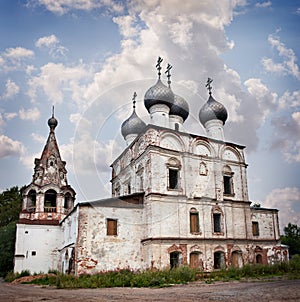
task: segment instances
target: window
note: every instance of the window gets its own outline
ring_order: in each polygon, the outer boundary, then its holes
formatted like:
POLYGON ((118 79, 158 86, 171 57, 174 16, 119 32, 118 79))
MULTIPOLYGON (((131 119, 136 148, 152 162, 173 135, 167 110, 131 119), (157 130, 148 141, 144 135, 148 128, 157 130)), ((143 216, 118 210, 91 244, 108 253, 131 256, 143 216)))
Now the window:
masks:
POLYGON ((231 181, 231 177, 229 176, 223 176, 224 182, 224 194, 228 194, 228 195, 232 194, 231 181))
POLYGON ((214 213, 213 216, 213 228, 214 233, 220 233, 221 231, 221 214, 219 213, 214 213))
POLYGON ((169 168, 169 189, 178 189, 178 170, 173 168, 169 168))
POLYGON ((182 264, 182 254, 183 253, 179 252, 174 251, 176 252, 171 252, 170 255, 170 266, 171 268, 175 268, 181 266, 182 264))
POLYGON ((127 190, 128 194, 131 194, 131 185, 129 182, 127 185, 127 190))
POLYGON ((198 233, 200 232, 199 223, 199 213, 195 210, 197 209, 191 209, 190 214, 190 232, 193 233, 198 233))
POLYGON ((113 219, 107 219, 107 235, 110 236, 116 236, 117 234, 117 220, 113 219))
POLYGON ((44 209, 45 212, 56 212, 56 200, 57 194, 55 190, 50 189, 45 192, 44 209))
POLYGON ((177 123, 175 123, 175 130, 178 131, 179 131, 179 124, 177 123))
POLYGON ((220 251, 218 251, 214 253, 214 269, 220 269, 225 268, 225 256, 224 252, 220 251))
POLYGON ((36 251, 32 251, 31 254, 32 256, 36 256, 36 251))
POLYGON ((259 236, 259 226, 258 222, 252 222, 252 230, 253 236, 259 236))

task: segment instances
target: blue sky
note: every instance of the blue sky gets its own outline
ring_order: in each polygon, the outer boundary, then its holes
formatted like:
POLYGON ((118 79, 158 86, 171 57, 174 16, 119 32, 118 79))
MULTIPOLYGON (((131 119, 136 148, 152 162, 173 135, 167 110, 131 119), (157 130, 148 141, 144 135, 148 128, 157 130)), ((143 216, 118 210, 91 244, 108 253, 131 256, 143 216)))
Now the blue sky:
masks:
POLYGON ((185 124, 188 132, 202 135, 206 134, 198 119, 198 112, 207 98, 205 82, 208 77, 213 77, 213 96, 225 105, 230 115, 224 129, 226 140, 246 145, 246 158, 248 165, 248 183, 250 200, 265 206, 279 208, 281 225, 285 225, 289 222, 300 224, 300 73, 299 68, 300 46, 299 30, 300 26, 300 1, 247 1, 243 0, 225 1, 137 0, 133 1, 91 0, 48 0, 0 1, 0 190, 16 185, 30 184, 35 158, 40 156, 48 134, 47 120, 51 115, 51 107, 55 104, 55 115, 59 122, 56 133, 63 159, 67 161, 68 180, 77 192, 77 200, 95 199, 110 196, 110 164, 126 145, 120 132, 121 123, 131 114, 131 100, 133 92, 137 91, 137 112, 147 123, 150 119, 143 105, 144 92, 155 83, 156 73, 154 66, 158 56, 162 56, 165 64, 172 63, 172 87, 175 93, 182 95, 190 105, 190 115, 185 124))

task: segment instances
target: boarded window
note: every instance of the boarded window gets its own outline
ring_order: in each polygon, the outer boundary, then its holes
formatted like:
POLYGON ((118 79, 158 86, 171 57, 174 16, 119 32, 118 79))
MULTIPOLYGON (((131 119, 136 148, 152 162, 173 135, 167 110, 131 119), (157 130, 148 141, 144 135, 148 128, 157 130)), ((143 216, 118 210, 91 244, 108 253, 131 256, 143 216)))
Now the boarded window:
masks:
POLYGON ((258 222, 252 222, 252 228, 253 236, 259 236, 259 226, 258 222))
POLYGON ((179 170, 170 168, 169 171, 169 188, 172 189, 178 189, 178 171, 179 170))
POLYGON ((220 233, 221 231, 221 214, 219 213, 214 213, 213 216, 213 221, 214 233, 220 233))
POLYGON ((107 235, 112 236, 117 235, 117 220, 113 219, 107 219, 107 235))
POLYGON ((200 230, 199 225, 199 213, 196 211, 192 211, 191 209, 190 216, 190 232, 193 233, 199 233, 200 230))

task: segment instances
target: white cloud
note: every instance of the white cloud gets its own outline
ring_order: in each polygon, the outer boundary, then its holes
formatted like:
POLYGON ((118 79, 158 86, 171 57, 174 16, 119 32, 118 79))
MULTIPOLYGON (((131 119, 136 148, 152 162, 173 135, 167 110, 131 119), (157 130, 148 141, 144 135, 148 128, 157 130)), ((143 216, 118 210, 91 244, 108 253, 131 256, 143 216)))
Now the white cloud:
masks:
POLYGON ((276 208, 280 210, 279 213, 280 227, 281 231, 289 222, 295 224, 300 225, 300 218, 299 214, 300 210, 300 193, 299 188, 293 187, 286 187, 284 188, 277 188, 272 190, 267 196, 265 201, 262 206, 265 207, 276 208))
POLYGON ((275 110, 277 106, 277 102, 278 96, 276 93, 270 91, 266 85, 262 83, 261 79, 255 78, 251 78, 244 82, 244 83, 248 90, 250 94, 254 96, 258 103, 258 105, 260 109, 263 114, 261 115, 262 121, 264 121, 266 117, 270 112, 275 110))
POLYGON ((46 138, 43 136, 36 133, 31 133, 31 136, 33 140, 39 143, 44 143, 46 142, 46 138))
POLYGON ((48 98, 52 104, 56 104, 60 103, 64 100, 64 96, 69 92, 74 100, 83 105, 87 102, 83 97, 83 91, 85 90, 85 86, 81 85, 81 81, 85 81, 91 76, 90 71, 86 67, 86 66, 80 63, 78 66, 68 67, 62 64, 49 63, 43 66, 42 65, 40 74, 29 79, 28 86, 29 84, 29 89, 27 93, 32 100, 32 103, 36 101, 38 91, 42 91, 48 98))
POLYGON ((4 135, 0 135, 0 158, 3 158, 13 156, 21 156, 24 152, 24 148, 21 142, 12 140, 12 139, 4 135))
POLYGON ((10 48, 6 49, 5 53, 4 54, 5 57, 13 60, 16 59, 20 59, 29 57, 33 57, 34 56, 34 52, 31 50, 21 47, 17 47, 15 48, 10 48))
POLYGON ((126 38, 135 36, 136 35, 137 35, 140 29, 138 25, 135 25, 136 19, 134 16, 126 15, 127 16, 123 16, 115 17, 112 19, 119 27, 121 35, 126 38))
POLYGON ((281 42, 279 37, 275 35, 269 35, 268 40, 269 44, 278 51, 278 55, 281 59, 282 57, 282 62, 278 63, 274 62, 274 60, 270 58, 263 58, 261 62, 265 70, 269 72, 276 73, 280 75, 291 75, 300 80, 300 73, 298 65, 296 64, 297 58, 293 50, 289 48, 286 47, 284 43, 281 42))
POLYGON ((6 119, 6 120, 10 120, 18 116, 18 113, 14 112, 9 112, 11 113, 5 113, 4 115, 6 119))
POLYGON ((53 58, 57 58, 65 55, 68 50, 63 46, 60 43, 59 39, 53 34, 49 36, 45 36, 40 38, 36 41, 35 46, 39 48, 45 48, 49 49, 49 53, 53 58))
POLYGON ((260 2, 255 4, 255 7, 262 8, 270 7, 272 4, 272 2, 271 1, 267 1, 265 2, 260 2))
POLYGON ((117 2, 113 0, 36 0, 36 1, 39 5, 43 5, 50 11, 56 14, 61 15, 73 10, 80 10, 91 11, 91 10, 103 7, 113 12, 117 12, 119 13, 123 11, 123 7, 121 4, 121 2, 117 2))
POLYGON ((31 108, 27 110, 26 110, 23 108, 22 107, 19 111, 19 115, 22 120, 28 120, 35 121, 39 119, 40 117, 40 112, 38 108, 31 108))
POLYGON ((16 83, 9 79, 6 82, 5 88, 5 92, 2 97, 4 99, 8 99, 12 98, 18 94, 20 90, 20 88, 16 83))
POLYGON ((289 108, 295 108, 300 106, 300 92, 298 89, 297 91, 289 92, 291 91, 286 91, 279 100, 279 109, 283 109, 282 110, 289 108))
POLYGON ((49 48, 54 46, 58 44, 59 42, 58 38, 53 34, 49 36, 45 36, 40 38, 36 41, 35 46, 39 48, 44 47, 49 47, 49 48))
POLYGON ((281 150, 287 162, 300 162, 300 111, 296 111, 292 112, 290 116, 284 115, 271 121, 274 128, 275 128, 272 147, 281 150))

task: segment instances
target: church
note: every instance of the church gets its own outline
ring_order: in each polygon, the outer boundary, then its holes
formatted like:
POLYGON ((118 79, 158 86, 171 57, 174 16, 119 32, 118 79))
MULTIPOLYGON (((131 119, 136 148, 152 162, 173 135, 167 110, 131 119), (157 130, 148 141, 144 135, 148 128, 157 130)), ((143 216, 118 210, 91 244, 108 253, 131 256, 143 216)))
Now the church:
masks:
POLYGON ((252 206, 248 196, 247 177, 247 167, 244 154, 244 146, 225 140, 224 129, 228 115, 225 106, 214 99, 212 91, 212 78, 207 80, 208 99, 199 110, 199 121, 206 130, 206 136, 187 133, 184 124, 189 115, 189 106, 186 100, 172 91, 170 77, 171 65, 166 66, 167 84, 161 79, 162 59, 158 58, 156 67, 158 72, 157 82, 145 92, 144 104, 150 116, 150 121, 148 125, 136 114, 136 92, 133 96, 133 109, 131 115, 121 124, 121 132, 127 146, 111 165, 111 198, 94 201, 75 201, 76 192, 67 182, 66 162, 62 160, 54 131, 58 123, 53 113, 48 122, 50 132, 40 159, 35 159, 34 174, 31 182, 23 192, 22 210, 17 225, 15 251, 15 271, 47 272, 52 270, 79 275, 119 269, 141 270, 170 268, 186 265, 208 272, 225 267, 241 267, 246 264, 270 264, 288 259, 288 249, 280 243, 278 210, 252 206))

